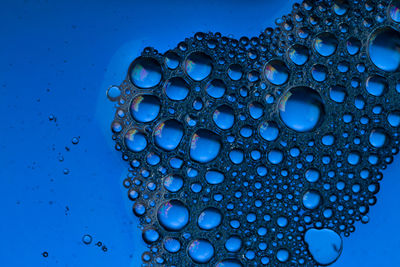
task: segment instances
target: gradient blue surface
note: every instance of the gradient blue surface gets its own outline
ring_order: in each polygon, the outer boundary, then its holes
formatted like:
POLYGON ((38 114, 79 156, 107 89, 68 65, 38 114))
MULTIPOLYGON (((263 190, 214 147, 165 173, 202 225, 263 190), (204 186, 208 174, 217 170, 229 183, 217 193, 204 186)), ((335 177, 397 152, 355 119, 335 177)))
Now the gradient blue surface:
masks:
MULTIPOLYGON (((235 37, 258 35, 264 28, 273 26, 274 19, 289 12, 294 1, 237 1, 208 0, 198 1, 113 1, 9 1, 2 1, 0 16, 0 31, 2 39, 0 46, 0 143, 0 197, 2 205, 2 219, 0 223, 0 266, 140 266, 140 256, 144 248, 126 191, 121 185, 128 167, 113 147, 109 126, 114 114, 113 104, 106 99, 105 90, 112 84, 118 85, 124 78, 130 62, 147 46, 153 46, 162 51, 172 48, 180 41, 198 31, 216 31, 235 37), (85 245, 81 240, 84 233, 93 236, 93 244, 85 245), (95 245, 99 240, 109 249, 105 252, 95 245), (71 139, 79 136, 79 144, 73 146, 71 139), (50 255, 46 258, 41 255, 45 250, 50 255), (52 114, 57 120, 48 120, 52 114), (64 175, 64 169, 70 172, 64 175), (65 160, 59 161, 61 155, 65 160)), ((395 157, 394 163, 385 170, 377 205, 370 212, 370 222, 366 225, 358 224, 356 232, 344 240, 343 254, 333 266, 400 266, 398 223, 400 218, 398 199, 400 165, 395 157)))

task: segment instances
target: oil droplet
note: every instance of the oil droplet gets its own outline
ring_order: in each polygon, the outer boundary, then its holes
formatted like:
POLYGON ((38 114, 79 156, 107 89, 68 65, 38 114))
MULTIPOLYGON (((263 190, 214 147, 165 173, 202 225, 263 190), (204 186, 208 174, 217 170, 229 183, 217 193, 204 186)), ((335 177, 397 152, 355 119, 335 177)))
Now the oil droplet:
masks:
POLYGON ((189 92, 189 87, 185 80, 180 77, 174 77, 168 80, 167 80, 164 86, 165 93, 169 99, 176 101, 181 101, 185 99, 188 96, 189 92))
POLYGON ((211 207, 203 210, 200 214, 198 218, 198 227, 204 230, 210 230, 217 227, 221 224, 222 220, 222 216, 221 212, 218 209, 211 207))
POLYGON ((281 98, 279 104, 279 112, 280 118, 287 127, 298 132, 306 132, 311 131, 317 127, 322 123, 325 113, 324 105, 319 93, 312 89, 308 87, 295 87, 286 92, 281 98))
POLYGON ((187 75, 195 81, 200 81, 206 78, 211 74, 212 70, 212 60, 209 56, 202 52, 194 52, 189 55, 186 59, 184 64, 185 70, 187 75))
POLYGON ((214 254, 214 248, 208 240, 204 239, 196 239, 191 242, 188 247, 188 253, 191 259, 195 262, 201 264, 207 263, 208 262, 213 258, 214 254))
POLYGON ((388 72, 392 72, 397 71, 400 65, 400 33, 392 28, 388 27, 384 27, 374 31, 371 35, 368 44, 368 48, 369 56, 371 60, 376 67, 380 69, 388 72))
POLYGON ((342 249, 342 240, 340 236, 334 231, 327 228, 321 229, 310 228, 305 234, 304 239, 313 258, 318 264, 323 265, 328 265, 334 263, 339 257, 341 253, 342 249))
POLYGON ((130 79, 132 83, 136 86, 140 88, 150 88, 155 86, 159 84, 161 80, 162 76, 161 71, 162 71, 159 62, 152 58, 138 57, 132 64, 129 71, 130 75, 130 79))
POLYGON ((189 221, 189 212, 186 206, 179 200, 174 199, 161 204, 157 213, 157 218, 161 226, 168 231, 179 231, 183 229, 187 225, 189 221))
POLYGON ((155 128, 154 137, 155 144, 159 147, 167 151, 171 151, 175 149, 179 144, 183 136, 183 125, 175 119, 171 119, 161 123, 155 128))
POLYGON ((272 60, 267 63, 265 67, 264 74, 268 81, 275 85, 281 85, 286 83, 289 77, 289 70, 284 62, 276 59, 277 60, 272 60))
POLYGON ((133 99, 130 108, 130 112, 132 116, 136 121, 140 122, 144 122, 144 123, 152 121, 157 117, 159 113, 161 108, 161 104, 159 99, 155 96, 151 95, 139 95, 133 99))
POLYGON ((145 149, 147 145, 147 143, 146 136, 141 132, 137 129, 130 129, 125 135, 124 140, 125 144, 129 150, 135 152, 139 152, 145 149))
POLYGON ((220 136, 215 133, 210 131, 206 129, 201 129, 194 133, 191 140, 190 149, 190 157, 194 160, 201 163, 206 163, 211 161, 215 159, 218 155, 222 147, 221 140, 220 136))

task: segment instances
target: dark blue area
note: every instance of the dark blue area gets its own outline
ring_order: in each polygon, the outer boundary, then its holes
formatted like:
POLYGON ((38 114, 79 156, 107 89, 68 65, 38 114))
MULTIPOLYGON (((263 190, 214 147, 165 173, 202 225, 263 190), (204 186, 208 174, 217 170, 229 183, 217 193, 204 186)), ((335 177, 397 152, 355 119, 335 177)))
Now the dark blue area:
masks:
MULTIPOLYGON (((113 148, 114 143, 111 139, 110 123, 114 115, 113 104, 106 99, 105 91, 112 84, 119 84, 125 77, 129 64, 147 46, 153 46, 162 51, 172 48, 180 41, 198 31, 216 31, 235 37, 258 35, 261 30, 273 25, 274 19, 289 12, 294 1, 221 1, 214 0, 192 1, 158 1, 151 1, 25 1, 2 1, 0 16, 1 25, 0 64, 0 135, 2 141, 0 145, 0 198, 3 205, 3 217, 0 224, 0 266, 139 266, 144 244, 122 182, 128 166, 113 148), (85 245, 81 239, 87 233, 94 238, 90 245, 85 245), (107 253, 95 245, 99 240, 107 247, 107 253), (73 137, 79 137, 79 144, 72 144, 73 137), (41 256, 44 251, 48 252, 48 258, 41 256), (48 120, 51 115, 57 119, 48 120)), ((396 231, 400 217, 398 210, 398 198, 400 165, 396 160, 385 172, 377 204, 370 212, 370 222, 366 225, 358 225, 356 232, 344 240, 343 252, 335 266, 400 266, 400 240, 396 231)))

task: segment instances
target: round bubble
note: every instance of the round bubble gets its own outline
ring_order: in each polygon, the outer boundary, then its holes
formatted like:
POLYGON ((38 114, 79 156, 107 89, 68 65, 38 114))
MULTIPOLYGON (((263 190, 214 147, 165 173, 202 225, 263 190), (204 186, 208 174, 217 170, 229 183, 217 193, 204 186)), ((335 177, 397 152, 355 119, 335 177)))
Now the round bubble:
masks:
POLYGON ((400 66, 400 33, 392 28, 388 27, 384 27, 376 30, 372 33, 368 43, 368 49, 369 57, 374 65, 378 68, 384 71, 389 72, 393 72, 398 70, 400 66))
POLYGON ((142 57, 138 57, 132 64, 129 71, 130 79, 132 83, 136 86, 140 88, 144 88, 144 89, 153 87, 159 84, 162 78, 162 70, 160 65, 158 61, 152 58, 142 57))
POLYGON ((203 264, 207 263, 213 258, 214 254, 214 248, 210 242, 208 240, 204 239, 198 239, 191 241, 188 247, 188 254, 192 260, 196 263, 203 264))
POLYGON ((168 231, 179 231, 183 229, 187 225, 189 221, 189 211, 187 207, 179 200, 173 199, 174 200, 167 201, 160 205, 158 209, 157 216, 158 221, 163 228, 168 231))
POLYGON ((161 103, 158 97, 151 95, 139 95, 132 100, 130 108, 130 112, 132 116, 136 121, 140 122, 144 122, 144 123, 152 121, 157 117, 160 111, 161 107, 161 103))
POLYGON ((195 81, 200 81, 206 78, 211 74, 213 66, 212 65, 212 61, 211 57, 206 54, 202 52, 194 52, 188 56, 185 61, 184 66, 185 71, 187 75, 195 81))
POLYGON ((143 151, 146 148, 147 144, 147 140, 145 135, 137 129, 131 129, 125 134, 124 141, 125 144, 130 151, 137 152, 143 151))

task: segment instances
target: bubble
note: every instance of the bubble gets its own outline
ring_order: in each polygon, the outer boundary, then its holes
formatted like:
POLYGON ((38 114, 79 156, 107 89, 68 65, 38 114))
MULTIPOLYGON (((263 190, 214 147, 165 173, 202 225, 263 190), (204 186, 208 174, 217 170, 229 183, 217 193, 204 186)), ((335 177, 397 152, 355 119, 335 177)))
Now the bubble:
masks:
POLYGON ((336 15, 341 16, 345 15, 347 12, 349 8, 349 4, 347 0, 335 0, 334 2, 333 9, 336 15))
POLYGON ((170 51, 165 54, 165 63, 169 69, 175 69, 179 66, 180 62, 180 57, 175 53, 171 51, 170 51))
POLYGON ((336 38, 333 34, 326 32, 318 34, 314 41, 314 48, 317 52, 320 55, 325 57, 330 56, 334 54, 337 48, 338 42, 336 38))
POLYGON ((147 243, 150 244, 156 242, 160 237, 159 233, 154 229, 150 228, 143 231, 142 236, 143 240, 147 243))
POLYGON ((181 101, 185 99, 188 96, 189 92, 189 87, 185 80, 179 77, 173 77, 166 81, 165 85, 164 86, 165 93, 169 99, 176 101, 181 101))
POLYGON ((224 260, 223 260, 219 262, 214 266, 216 267, 243 267, 243 266, 238 260, 234 259, 226 259, 224 260))
POLYGON ((114 101, 118 100, 118 99, 121 95, 121 91, 119 87, 117 86, 112 86, 108 88, 107 93, 107 98, 108 96, 109 100, 114 101))
POLYGON ((145 135, 137 129, 131 129, 125 134, 124 141, 125 144, 129 150, 135 152, 139 152, 145 149, 147 145, 147 140, 145 135))
POLYGON ((144 57, 138 57, 132 64, 129 71, 130 79, 133 84, 139 88, 143 88, 145 89, 153 87, 159 84, 162 78, 162 70, 160 65, 158 61, 152 58, 144 57))
POLYGON ((240 237, 236 235, 233 235, 228 238, 225 244, 225 247, 228 252, 237 252, 241 249, 242 245, 242 241, 240 237))
POLYGON ((361 48, 361 42, 357 39, 353 37, 351 37, 347 40, 346 44, 347 52, 351 55, 357 55, 361 48))
POLYGON ((223 182, 225 178, 224 174, 218 171, 214 170, 209 170, 211 171, 207 171, 205 175, 205 178, 208 183, 214 185, 219 184, 223 182))
POLYGON ((197 239, 192 241, 191 241, 188 247, 188 254, 190 257, 195 263, 204 264, 208 262, 213 258, 214 254, 214 248, 208 240, 204 239, 197 239))
POLYGON ((295 64, 299 66, 304 65, 308 60, 309 56, 309 52, 308 48, 304 46, 299 44, 295 44, 295 45, 288 49, 288 56, 291 61, 295 64))
POLYGON ((400 1, 398 0, 392 0, 389 6, 389 10, 388 8, 390 18, 394 21, 396 22, 400 22, 400 1))
POLYGON ((132 100, 130 108, 130 113, 133 118, 137 121, 140 122, 144 122, 144 123, 152 121, 157 117, 159 113, 161 108, 161 104, 160 100, 156 96, 150 95, 139 95, 132 100))
POLYGON ((165 188, 166 189, 170 192, 174 193, 179 191, 183 186, 184 182, 183 183, 183 179, 181 176, 174 174, 173 175, 169 175, 165 177, 164 176, 164 180, 163 184, 165 188))
POLYGON ((281 98, 279 104, 279 112, 280 118, 287 127, 298 132, 308 132, 313 130, 321 124, 323 120, 325 113, 324 104, 318 92, 308 87, 294 87, 286 92, 281 98))
POLYGON ((398 127, 400 124, 400 111, 396 111, 398 110, 394 111, 393 111, 389 113, 387 119, 389 123, 392 127, 398 127))
POLYGON ((304 193, 302 200, 304 207, 308 209, 315 209, 320 205, 321 201, 321 196, 319 192, 315 190, 311 190, 304 193))
POLYGON ((374 65, 378 68, 384 71, 389 72, 393 72, 398 70, 400 65, 400 33, 392 28, 388 27, 384 27, 376 30, 372 33, 368 43, 368 49, 369 57, 374 65))
POLYGON ((326 228, 320 229, 311 228, 307 230, 305 234, 304 239, 311 254, 313 258, 318 264, 323 265, 329 265, 335 262, 339 257, 341 253, 342 249, 342 240, 340 236, 334 231, 326 228))
POLYGON ((229 152, 229 157, 231 161, 235 164, 239 164, 243 162, 244 158, 244 154, 242 150, 238 149, 234 149, 229 152))
POLYGON ((211 230, 217 227, 221 224, 222 220, 222 216, 221 212, 218 209, 211 207, 203 210, 200 214, 198 218, 198 225, 200 229, 205 230, 211 230))
POLYGON ((158 221, 163 228, 168 231, 173 231, 173 232, 182 230, 189 222, 189 211, 185 205, 179 200, 174 199, 165 202, 158 207, 157 217, 158 221))
POLYGON ((284 84, 288 81, 289 77, 289 70, 286 65, 282 60, 274 59, 276 60, 272 60, 267 63, 264 70, 264 74, 268 81, 275 85, 282 85, 284 84))
POLYGON ((276 256, 278 260, 278 261, 282 262, 282 263, 287 261, 289 258, 289 253, 287 249, 279 249, 277 252, 276 256))
POLYGON ((267 121, 260 124, 259 129, 260 136, 267 141, 272 141, 276 140, 279 134, 278 124, 273 121, 267 121))
POLYGON ((329 95, 332 100, 338 103, 343 103, 345 100, 347 95, 346 88, 342 86, 338 85, 337 85, 330 87, 329 95))
POLYGON ((374 96, 380 96, 384 94, 387 91, 388 85, 386 81, 382 76, 377 75, 373 75, 369 77, 366 82, 366 87, 367 92, 374 96))
POLYGON ((282 151, 275 149, 268 152, 268 161, 273 164, 277 164, 281 163, 283 159, 283 155, 282 151))
POLYGON ((376 148, 378 148, 382 147, 386 144, 387 140, 387 136, 386 132, 382 129, 381 128, 377 128, 372 130, 369 136, 369 141, 372 146, 376 148))
POLYGON ((87 245, 89 245, 92 241, 93 240, 91 235, 87 235, 87 234, 82 237, 82 242, 87 245))
POLYGON ((212 63, 212 59, 206 54, 202 52, 193 52, 193 53, 189 55, 185 61, 184 65, 185 69, 187 75, 195 81, 200 81, 208 77, 211 73, 213 68, 212 63))
POLYGON ((228 69, 228 75, 232 80, 236 81, 241 79, 243 75, 242 68, 239 64, 232 64, 228 69))
POLYGON ((327 76, 328 71, 326 67, 322 65, 318 64, 317 64, 313 66, 312 71, 312 75, 313 79, 319 82, 325 81, 327 76))
POLYGON ((360 156, 359 152, 355 151, 351 151, 353 152, 350 152, 347 158, 348 163, 352 165, 356 165, 359 164, 360 160, 361 160, 361 156, 360 156))
POLYGON ((177 239, 173 238, 166 238, 163 243, 165 250, 166 250, 171 253, 175 253, 179 251, 181 247, 181 243, 177 239))
POLYGON ((224 82, 222 80, 218 79, 214 79, 208 83, 205 89, 208 95, 209 95, 214 98, 220 98, 224 95, 226 90, 226 86, 224 82))
POLYGON ((318 181, 320 177, 320 173, 317 169, 313 168, 311 168, 307 170, 305 174, 305 177, 308 182, 314 183, 318 181))
POLYGON ((215 159, 218 155, 220 151, 222 146, 220 136, 215 133, 210 131, 206 129, 201 129, 193 134, 190 145, 190 157, 195 161, 202 163, 206 163, 211 161, 215 159))
POLYGON ((162 122, 155 128, 154 135, 154 141, 157 146, 167 151, 171 151, 178 147, 182 139, 183 135, 183 127, 181 123, 174 119, 173 119, 162 122))
POLYGON ((262 117, 264 113, 264 107, 261 103, 257 102, 252 102, 249 106, 249 110, 250 114, 253 119, 258 119, 262 117))

